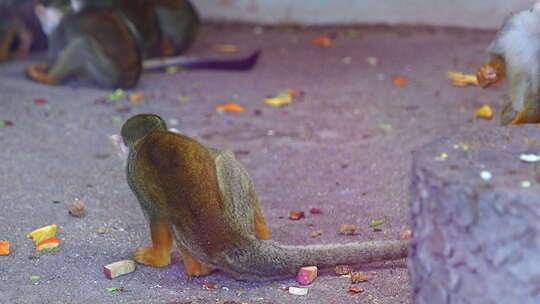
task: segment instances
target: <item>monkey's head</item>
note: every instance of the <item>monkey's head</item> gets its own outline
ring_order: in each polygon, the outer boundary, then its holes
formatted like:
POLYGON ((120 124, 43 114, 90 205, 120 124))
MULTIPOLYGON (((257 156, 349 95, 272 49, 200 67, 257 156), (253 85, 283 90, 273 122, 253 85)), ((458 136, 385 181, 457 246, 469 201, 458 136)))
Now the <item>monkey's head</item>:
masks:
POLYGON ((160 116, 153 114, 140 114, 132 117, 127 120, 123 125, 121 131, 121 135, 125 145, 129 147, 136 143, 136 141, 154 132, 159 130, 163 131, 167 131, 167 127, 165 122, 160 116))
POLYGON ((69 0, 38 0, 35 9, 35 13, 39 20, 42 26, 43 31, 48 35, 51 35, 56 29, 60 23, 63 17, 68 13, 72 11, 69 0))

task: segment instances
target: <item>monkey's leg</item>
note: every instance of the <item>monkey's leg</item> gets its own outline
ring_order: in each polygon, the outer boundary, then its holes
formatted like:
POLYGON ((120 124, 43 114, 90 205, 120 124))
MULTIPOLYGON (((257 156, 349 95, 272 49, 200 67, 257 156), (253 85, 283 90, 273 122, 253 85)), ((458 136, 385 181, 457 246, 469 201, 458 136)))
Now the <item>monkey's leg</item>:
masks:
POLYGON ((150 226, 152 243, 152 247, 139 247, 134 254, 134 259, 139 263, 156 267, 163 267, 169 265, 172 245, 172 235, 170 229, 169 221, 162 219, 150 221, 150 226))
POLYGON ((19 20, 16 20, 17 34, 19 41, 19 45, 17 49, 13 53, 11 56, 12 59, 15 59, 27 56, 29 52, 33 39, 33 34, 23 22, 19 20))
POLYGON ((8 30, 4 33, 2 35, 2 39, 0 42, 0 62, 10 59, 10 56, 11 46, 13 42, 15 35, 15 26, 13 21, 12 23, 7 26, 8 30))
POLYGON ((42 64, 34 64, 27 66, 26 73, 29 78, 44 83, 54 85, 58 84, 67 77, 74 74, 81 69, 83 63, 81 60, 81 56, 89 51, 84 40, 80 39, 71 42, 62 50, 48 70, 44 69, 42 64))
POLYGON ((174 53, 173 55, 177 55, 183 52, 189 48, 195 39, 199 23, 196 11, 188 1, 178 1, 179 5, 163 6, 158 5, 156 8, 156 12, 160 26, 162 32, 165 40, 169 40, 173 47, 174 53))
POLYGON ((209 274, 215 269, 203 265, 193 256, 182 246, 178 246, 181 248, 179 248, 186 271, 189 276, 204 276, 209 274))

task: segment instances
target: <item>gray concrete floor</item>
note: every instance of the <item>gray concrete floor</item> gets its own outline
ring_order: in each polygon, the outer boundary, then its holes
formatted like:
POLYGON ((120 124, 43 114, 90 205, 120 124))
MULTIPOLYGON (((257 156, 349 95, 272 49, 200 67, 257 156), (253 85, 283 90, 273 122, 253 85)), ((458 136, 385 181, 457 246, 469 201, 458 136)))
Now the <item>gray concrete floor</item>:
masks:
POLYGON ((404 260, 355 267, 371 274, 370 282, 360 284, 366 291, 355 295, 348 294, 349 280, 326 271, 311 285, 307 296, 290 296, 284 288, 298 285, 293 279, 260 283, 239 282, 219 272, 203 278, 188 278, 176 252, 171 266, 163 269, 139 266, 136 272, 113 280, 106 279, 102 271, 103 265, 131 257, 135 247, 149 244, 148 228, 139 206, 126 184, 122 163, 107 137, 118 132, 121 124, 113 120, 114 115, 126 118, 140 112, 152 112, 180 122, 174 127, 208 145, 234 151, 253 177, 275 240, 289 244, 315 244, 386 239, 394 239, 409 226, 409 189, 412 151, 441 136, 498 124, 497 117, 492 121, 474 118, 474 111, 486 102, 498 113, 502 109, 504 90, 483 91, 474 87, 453 87, 445 77, 448 70, 472 72, 486 59, 484 50, 494 33, 473 31, 399 28, 265 28, 258 35, 251 26, 206 26, 190 54, 228 57, 211 50, 213 43, 239 44, 242 54, 259 47, 264 52, 255 70, 246 73, 195 71, 172 74, 144 74, 135 92, 144 91, 145 97, 140 105, 132 105, 125 98, 106 105, 98 101, 110 95, 111 91, 77 83, 51 87, 26 80, 22 72, 26 64, 43 60, 46 54, 36 54, 26 59, 0 65, 0 120, 10 120, 14 124, 0 129, 0 238, 13 242, 10 256, 0 256, 0 303, 222 303, 229 301, 251 303, 376 303, 383 304, 410 303, 409 274, 404 260), (60 250, 32 260, 33 242, 25 237, 33 229, 54 223, 59 225, 60 250), (263 98, 288 89, 295 89, 304 95, 287 107, 274 108, 264 104, 263 98), (290 210, 308 211, 310 207, 320 208, 325 213, 296 221, 286 219, 290 210), (68 206, 77 199, 86 204, 88 215, 82 219, 68 216, 68 206), (214 106, 233 101, 247 108, 245 113, 215 113, 214 106), (327 48, 311 45, 310 39, 324 34, 335 36, 332 46, 327 48), (358 236, 345 236, 337 234, 340 224, 354 224, 360 227, 358 236), (382 231, 376 232, 367 225, 374 219, 383 219, 382 231), (392 77, 408 77, 409 84, 401 88, 392 83, 392 77), (221 284, 221 289, 203 290, 204 283, 221 284), (372 67, 365 59, 371 56, 377 57, 379 63, 372 67), (35 105, 34 98, 47 98, 46 105, 35 105), (108 292, 107 287, 123 287, 125 292, 108 292), (309 238, 311 231, 323 231, 319 238, 309 238), (32 274, 42 277, 36 284, 28 279, 32 274), (184 104, 177 102, 182 96, 190 99, 184 104))

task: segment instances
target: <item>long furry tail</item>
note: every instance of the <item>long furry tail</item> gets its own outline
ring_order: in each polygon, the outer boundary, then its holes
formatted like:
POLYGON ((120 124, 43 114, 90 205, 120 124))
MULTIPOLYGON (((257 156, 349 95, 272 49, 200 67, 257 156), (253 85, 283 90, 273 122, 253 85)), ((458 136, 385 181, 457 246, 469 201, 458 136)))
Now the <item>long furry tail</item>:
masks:
POLYGON ((220 70, 243 71, 251 69, 257 62, 260 55, 261 51, 257 50, 247 57, 236 59, 209 59, 194 57, 181 56, 157 58, 153 59, 148 59, 143 62, 143 69, 148 71, 159 70, 172 66, 190 69, 205 69, 220 70))

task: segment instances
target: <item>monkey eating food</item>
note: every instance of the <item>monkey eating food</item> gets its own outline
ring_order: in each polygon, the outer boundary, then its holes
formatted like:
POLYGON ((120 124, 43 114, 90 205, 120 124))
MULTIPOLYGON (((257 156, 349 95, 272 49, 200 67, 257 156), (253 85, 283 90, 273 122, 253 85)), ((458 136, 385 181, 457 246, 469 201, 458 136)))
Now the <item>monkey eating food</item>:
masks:
POLYGON ((477 74, 478 83, 483 88, 487 88, 501 81, 506 77, 508 81, 508 94, 510 101, 505 107, 501 115, 501 125, 510 125, 540 122, 540 19, 540 1, 536 1, 532 9, 519 12, 508 17, 488 49, 491 58, 489 62, 478 69, 477 74))
POLYGON ((216 268, 240 280, 260 281, 291 277, 303 266, 327 267, 342 264, 358 264, 384 260, 404 258, 407 254, 408 241, 393 240, 324 245, 290 246, 270 240, 270 230, 266 222, 252 182, 247 172, 232 153, 208 148, 188 136, 167 131, 167 126, 159 116, 152 114, 139 114, 127 120, 121 128, 122 139, 129 149, 126 171, 128 184, 138 200, 150 227, 152 246, 138 248, 134 255, 136 262, 160 268, 169 264, 173 238, 179 249, 188 275, 195 276, 207 275, 216 268))

